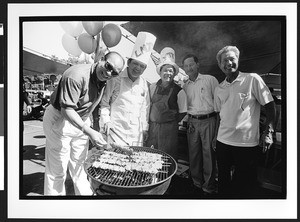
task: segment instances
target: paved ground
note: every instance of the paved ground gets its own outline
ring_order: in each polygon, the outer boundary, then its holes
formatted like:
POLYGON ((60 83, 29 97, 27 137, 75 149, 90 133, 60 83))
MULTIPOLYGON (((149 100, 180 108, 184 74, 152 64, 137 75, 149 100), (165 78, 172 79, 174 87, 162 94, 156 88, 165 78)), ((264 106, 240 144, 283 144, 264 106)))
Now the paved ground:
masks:
MULTIPOLYGON (((42 125, 42 121, 35 120, 24 121, 23 146, 23 196, 30 196, 43 195, 43 188, 45 165, 45 137, 43 131, 42 125)), ((185 194, 190 192, 191 183, 189 179, 175 176, 171 184, 172 192, 178 194, 185 194)), ((66 182, 66 189, 67 195, 74 195, 74 191, 71 179, 68 174, 66 182)), ((180 150, 180 155, 183 160, 187 160, 187 151, 185 147, 181 143, 180 150)), ((93 152, 95 150, 90 150, 89 153, 93 152)))
MULTIPOLYGON (((45 138, 42 127, 42 121, 36 120, 31 120, 29 121, 24 121, 23 148, 23 179, 21 187, 23 192, 23 196, 30 196, 43 195, 43 189, 45 165, 45 138)), ((280 183, 280 175, 274 174, 275 170, 270 172, 268 169, 262 168, 259 172, 260 180, 263 181, 266 186, 259 191, 263 198, 281 197, 281 193, 275 192, 269 189, 274 189, 274 182, 269 181, 274 178, 280 183)), ((191 179, 188 178, 188 173, 185 173, 185 177, 174 175, 171 182, 168 194, 175 195, 191 195, 192 186, 191 179)), ((182 137, 179 144, 179 158, 184 161, 187 161, 187 147, 184 139, 186 135, 178 135, 182 137)), ((66 193, 70 196, 74 195, 74 191, 71 179, 68 174, 66 182, 66 193)), ((179 164, 177 168, 181 168, 179 164)), ((94 151, 93 148, 90 153, 94 151)))
MULTIPOLYGON (((23 154, 23 195, 33 196, 36 195, 43 195, 43 187, 45 167, 45 138, 42 127, 42 121, 36 120, 31 120, 29 121, 24 121, 23 154)), ((70 177, 68 175, 66 183, 66 189, 67 195, 74 195, 74 191, 72 185, 70 177)))

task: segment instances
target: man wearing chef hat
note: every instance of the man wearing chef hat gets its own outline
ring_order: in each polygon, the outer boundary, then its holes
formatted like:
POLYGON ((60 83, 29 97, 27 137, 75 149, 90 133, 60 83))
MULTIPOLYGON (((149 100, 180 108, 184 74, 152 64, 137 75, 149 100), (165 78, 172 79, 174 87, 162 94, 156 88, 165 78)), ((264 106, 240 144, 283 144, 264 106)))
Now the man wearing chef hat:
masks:
POLYGON ((107 82, 107 86, 100 104, 101 116, 101 122, 104 126, 104 130, 111 140, 120 144, 127 145, 135 145, 142 146, 148 135, 148 118, 150 105, 149 90, 148 83, 142 76, 150 60, 151 55, 156 38, 153 34, 146 32, 139 32, 130 58, 128 58, 127 64, 127 68, 123 70, 119 77, 107 82))

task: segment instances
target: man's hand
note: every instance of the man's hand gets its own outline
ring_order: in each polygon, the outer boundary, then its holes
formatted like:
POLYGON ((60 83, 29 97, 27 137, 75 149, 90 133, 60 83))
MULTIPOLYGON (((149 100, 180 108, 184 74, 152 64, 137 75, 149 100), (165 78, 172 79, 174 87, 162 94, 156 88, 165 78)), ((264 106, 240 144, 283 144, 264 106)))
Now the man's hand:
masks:
POLYGON ((264 153, 268 150, 269 150, 271 146, 273 143, 273 138, 272 131, 266 130, 265 130, 260 139, 260 144, 259 144, 262 148, 263 149, 262 152, 264 153))
POLYGON ((212 141, 212 148, 215 152, 216 150, 216 142, 217 140, 215 136, 212 141))
POLYGON ((104 139, 101 133, 98 132, 94 130, 87 125, 85 124, 82 128, 84 133, 89 136, 89 138, 94 146, 102 148, 106 148, 107 147, 107 143, 104 139))
POLYGON ((110 135, 110 129, 111 129, 115 128, 113 127, 113 123, 112 122, 108 122, 104 124, 104 131, 108 137, 109 133, 110 135))

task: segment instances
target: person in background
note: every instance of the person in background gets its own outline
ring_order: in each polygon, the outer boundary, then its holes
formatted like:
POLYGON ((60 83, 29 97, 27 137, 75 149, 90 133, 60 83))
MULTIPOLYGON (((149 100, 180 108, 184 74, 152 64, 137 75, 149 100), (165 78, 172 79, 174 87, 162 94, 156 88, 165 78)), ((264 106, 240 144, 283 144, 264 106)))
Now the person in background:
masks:
POLYGON ((272 95, 268 88, 260 76, 255 73, 246 73, 239 71, 239 60, 240 52, 236 46, 226 46, 218 52, 216 57, 219 67, 226 76, 225 80, 216 88, 214 104, 215 110, 219 115, 216 152, 217 152, 218 176, 218 181, 219 195, 222 197, 240 197, 244 198, 255 197, 255 191, 257 187, 257 175, 258 147, 260 142, 264 152, 269 149, 271 144, 273 143, 272 134, 274 130, 275 108, 272 95), (265 128, 260 140, 259 135, 259 122, 261 106, 265 107, 267 119, 265 128), (234 165, 234 171, 231 170, 234 165))
POLYGON ((124 60, 121 55, 116 52, 108 52, 100 62, 92 64, 86 64, 74 65, 65 71, 60 81, 58 86, 51 95, 50 104, 46 109, 43 121, 43 127, 46 138, 45 161, 44 195, 65 195, 66 193, 64 185, 66 178, 68 168, 74 185, 75 195, 92 195, 92 191, 83 167, 83 164, 87 156, 89 140, 96 146, 105 148, 106 143, 101 134, 90 127, 91 122, 89 117, 100 101, 107 81, 108 80, 119 75, 124 66, 124 60))
POLYGON ((178 157, 177 145, 178 139, 178 130, 179 126, 178 124, 186 114, 186 97, 185 93, 180 86, 177 85, 173 80, 179 71, 179 67, 175 62, 175 53, 172 48, 166 47, 161 52, 161 61, 157 68, 157 72, 160 76, 160 80, 156 83, 150 84, 150 96, 151 106, 149 120, 149 136, 147 142, 148 147, 152 146, 169 154, 177 161, 178 157))
MULTIPOLYGON (((31 114, 32 110, 32 104, 30 98, 29 100, 29 96, 28 92, 26 92, 25 82, 23 78, 23 83, 22 81, 23 87, 22 93, 23 109, 23 120, 27 120, 31 114)), ((23 128, 23 132, 24 130, 24 121, 22 126, 23 128)))
POLYGON ((37 106, 32 108, 31 117, 33 119, 35 119, 42 120, 44 112, 46 108, 49 104, 49 102, 50 100, 44 97, 42 92, 38 92, 37 97, 37 101, 41 102, 39 103, 41 104, 37 106))
POLYGON ((108 141, 115 142, 121 145, 139 146, 143 146, 144 142, 148 136, 148 120, 150 104, 148 83, 142 76, 142 75, 147 67, 156 38, 155 36, 150 33, 144 32, 139 32, 130 58, 128 58, 126 69, 123 70, 119 77, 113 79, 107 82, 107 86, 100 104, 100 110, 101 114, 100 121, 104 131, 108 137, 108 141))
POLYGON ((187 96, 187 111, 188 115, 187 136, 189 151, 189 159, 191 176, 194 184, 194 190, 196 194, 214 194, 217 192, 216 179, 216 161, 214 148, 215 144, 213 143, 215 135, 216 125, 216 114, 214 111, 214 91, 219 83, 217 79, 211 75, 203 74, 199 74, 199 67, 200 65, 197 56, 190 54, 183 58, 183 69, 189 77, 189 80, 184 84, 183 88, 187 96))
POLYGON ((269 87, 269 89, 271 93, 273 98, 276 105, 278 104, 279 106, 281 104, 281 100, 279 99, 278 98, 275 94, 274 89, 273 87, 269 87))

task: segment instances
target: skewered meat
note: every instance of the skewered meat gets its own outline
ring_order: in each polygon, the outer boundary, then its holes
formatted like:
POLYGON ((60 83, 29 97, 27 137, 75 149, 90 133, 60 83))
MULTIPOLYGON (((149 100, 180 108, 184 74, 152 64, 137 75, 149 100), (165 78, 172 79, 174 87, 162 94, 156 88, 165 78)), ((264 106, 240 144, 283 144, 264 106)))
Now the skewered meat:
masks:
POLYGON ((106 150, 93 162, 92 167, 99 168, 107 170, 111 170, 119 172, 132 171, 137 171, 144 172, 152 174, 156 174, 162 169, 164 162, 161 154, 157 154, 146 152, 133 152, 132 155, 126 155, 124 154, 106 150))

